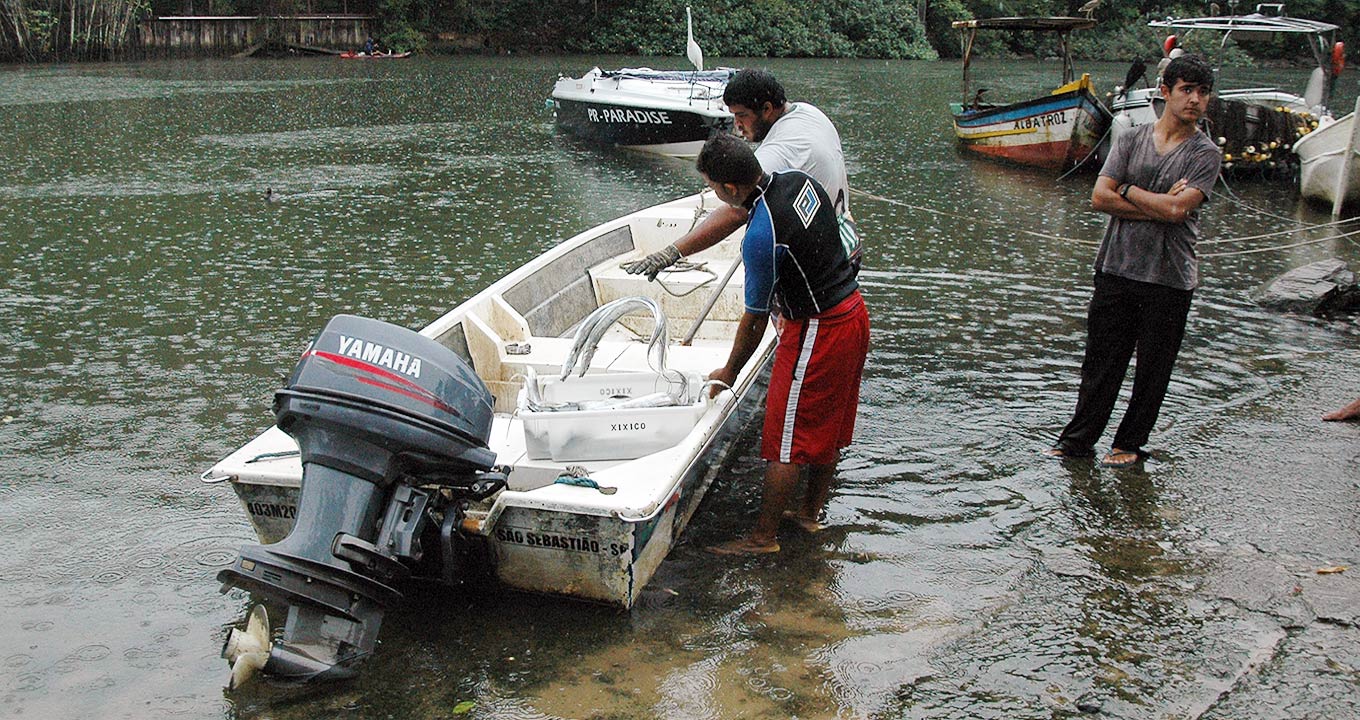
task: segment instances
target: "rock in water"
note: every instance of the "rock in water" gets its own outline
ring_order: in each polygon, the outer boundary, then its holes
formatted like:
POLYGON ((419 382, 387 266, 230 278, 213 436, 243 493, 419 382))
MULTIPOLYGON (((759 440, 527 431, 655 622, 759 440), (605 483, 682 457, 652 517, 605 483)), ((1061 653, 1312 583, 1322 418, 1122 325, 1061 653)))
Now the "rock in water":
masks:
POLYGON ((1079 711, 1088 714, 1095 714, 1101 712, 1104 703, 1091 691, 1080 696, 1077 700, 1076 704, 1079 711))
POLYGON ((1360 289, 1357 285, 1356 275, 1349 268, 1346 262, 1337 258, 1331 258, 1295 268, 1270 281, 1255 294, 1254 301, 1261 306, 1278 310, 1323 316, 1335 313, 1360 311, 1360 289))

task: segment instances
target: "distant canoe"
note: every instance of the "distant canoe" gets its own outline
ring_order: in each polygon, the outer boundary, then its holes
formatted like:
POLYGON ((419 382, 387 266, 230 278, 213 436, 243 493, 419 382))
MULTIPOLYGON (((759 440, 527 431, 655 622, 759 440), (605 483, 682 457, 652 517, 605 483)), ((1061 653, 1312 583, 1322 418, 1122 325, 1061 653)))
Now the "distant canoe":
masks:
POLYGON ((412 52, 394 53, 379 53, 369 54, 360 52, 346 51, 337 56, 341 59, 364 59, 368 60, 389 59, 403 59, 411 56, 412 52))

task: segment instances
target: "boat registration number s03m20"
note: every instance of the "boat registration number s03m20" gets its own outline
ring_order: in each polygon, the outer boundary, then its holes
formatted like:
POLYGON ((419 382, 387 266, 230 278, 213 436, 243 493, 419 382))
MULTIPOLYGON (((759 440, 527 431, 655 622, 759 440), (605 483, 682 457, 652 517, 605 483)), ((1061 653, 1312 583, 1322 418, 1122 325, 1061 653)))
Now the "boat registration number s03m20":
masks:
POLYGON ((670 114, 666 111, 629 109, 625 108, 587 108, 587 116, 589 121, 593 123, 618 123, 668 125, 673 124, 670 114))

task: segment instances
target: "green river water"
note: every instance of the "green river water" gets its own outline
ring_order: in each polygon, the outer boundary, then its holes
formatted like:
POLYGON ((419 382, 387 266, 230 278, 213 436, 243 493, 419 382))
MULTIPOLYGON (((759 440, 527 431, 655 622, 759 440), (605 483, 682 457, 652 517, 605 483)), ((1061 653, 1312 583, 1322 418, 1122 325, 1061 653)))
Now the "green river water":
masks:
MULTIPOLYGON (((509 593, 421 594, 386 618, 378 652, 354 683, 301 690, 258 684, 229 694, 220 643, 250 605, 239 591, 219 595, 215 575, 253 535, 231 490, 198 482, 201 471, 270 424, 269 402, 307 341, 332 314, 355 313, 417 328, 555 242, 607 219, 700 189, 689 162, 578 145, 557 137, 544 101, 558 73, 671 61, 657 58, 511 57, 348 63, 329 59, 0 67, 0 540, 0 716, 42 718, 1061 718, 1069 717, 1254 719, 1358 717, 1360 570, 1320 576, 1316 569, 1357 563, 1360 429, 1317 419, 1360 393, 1360 331, 1352 319, 1325 321, 1262 310, 1250 292, 1282 271, 1316 259, 1360 256, 1354 239, 1309 226, 1329 220, 1287 181, 1236 180, 1205 209, 1208 240, 1298 231, 1261 239, 1207 244, 1188 337, 1145 468, 1118 472, 1040 458, 1074 405, 1092 260, 1105 218, 1088 210, 1092 175, 1062 178, 965 158, 955 148, 945 107, 959 91, 957 62, 766 61, 797 98, 818 104, 840 127, 852 186, 868 253, 862 281, 874 328, 856 439, 844 462, 824 534, 786 537, 778 558, 713 559, 701 547, 742 533, 755 515, 761 473, 754 434, 732 458, 638 606, 628 613, 509 593), (1291 248, 1238 255, 1218 254, 1314 241, 1291 248)), ((994 96, 1036 94, 1053 80, 1054 63, 980 62, 994 96)), ((1122 63, 1087 67, 1105 89, 1124 76, 1122 63)), ((1242 81, 1303 83, 1302 72, 1258 72, 1242 81)), ((1351 107, 1357 85, 1345 75, 1336 107, 1351 107)))

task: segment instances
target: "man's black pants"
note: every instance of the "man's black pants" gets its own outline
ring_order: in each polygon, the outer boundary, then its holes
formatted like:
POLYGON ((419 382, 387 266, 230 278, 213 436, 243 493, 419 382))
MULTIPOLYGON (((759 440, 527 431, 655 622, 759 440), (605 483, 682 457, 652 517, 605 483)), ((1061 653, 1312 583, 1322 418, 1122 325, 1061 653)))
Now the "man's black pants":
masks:
POLYGON ((1170 381, 1171 373, 1183 339, 1193 292, 1097 272, 1088 313, 1086 350, 1081 372, 1081 382, 1074 416, 1062 432, 1056 445, 1071 457, 1090 456, 1111 415, 1132 356, 1137 353, 1133 390, 1128 407, 1111 446, 1122 450, 1141 453, 1155 424, 1170 381))

